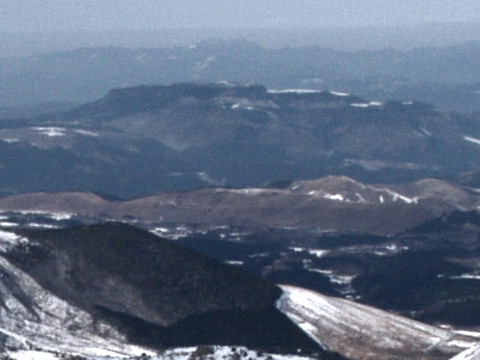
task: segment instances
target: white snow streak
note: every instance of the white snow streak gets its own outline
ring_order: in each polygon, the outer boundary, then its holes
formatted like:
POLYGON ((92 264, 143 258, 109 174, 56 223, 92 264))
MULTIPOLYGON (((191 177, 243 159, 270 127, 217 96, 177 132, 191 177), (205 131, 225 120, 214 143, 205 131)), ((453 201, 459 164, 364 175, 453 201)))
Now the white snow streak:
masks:
POLYGON ((473 137, 464 135, 466 136, 462 137, 467 141, 475 144, 480 145, 480 139, 473 137))
POLYGON ((298 94, 320 93, 322 91, 310 89, 283 89, 281 90, 269 90, 268 93, 279 94, 291 93, 298 94))
POLYGON ((346 97, 351 95, 349 93, 341 92, 334 91, 330 91, 330 94, 341 97, 346 97))
POLYGON ((65 136, 66 129, 65 128, 57 127, 34 127, 33 129, 37 131, 39 133, 46 136, 50 137, 54 137, 65 136))
POLYGON ((471 347, 467 350, 450 359, 451 360, 476 360, 480 359, 480 345, 476 345, 476 346, 471 347))

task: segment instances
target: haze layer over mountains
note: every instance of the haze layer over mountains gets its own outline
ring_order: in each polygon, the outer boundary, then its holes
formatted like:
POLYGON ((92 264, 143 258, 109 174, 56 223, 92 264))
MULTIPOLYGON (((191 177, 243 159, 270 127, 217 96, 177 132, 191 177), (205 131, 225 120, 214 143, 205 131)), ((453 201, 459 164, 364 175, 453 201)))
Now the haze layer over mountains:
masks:
POLYGON ((309 1, 269 0, 258 2, 205 1, 201 7, 186 1, 123 1, 0 1, 0 358, 21 360, 98 359, 201 360, 253 359, 270 360, 324 360, 477 359, 480 345, 480 66, 479 3, 470 0, 456 1, 309 1))

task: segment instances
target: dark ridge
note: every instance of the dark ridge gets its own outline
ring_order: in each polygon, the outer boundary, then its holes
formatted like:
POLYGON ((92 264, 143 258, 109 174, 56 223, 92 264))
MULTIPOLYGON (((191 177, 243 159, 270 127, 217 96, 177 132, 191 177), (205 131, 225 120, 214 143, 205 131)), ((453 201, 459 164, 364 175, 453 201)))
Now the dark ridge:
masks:
POLYGON ((37 280, 43 286, 61 298, 89 311, 96 306, 101 306, 164 325, 176 322, 186 317, 212 311, 240 309, 262 309, 270 306, 281 295, 281 290, 275 286, 235 267, 227 265, 128 225, 115 223, 109 223, 100 225, 84 226, 58 230, 37 231, 25 230, 20 232, 31 239, 35 245, 17 247, 6 256, 37 280))
POLYGON ((232 241, 226 241, 223 239, 219 238, 220 234, 212 233, 194 235, 179 239, 174 243, 180 244, 194 250, 202 253, 208 256, 222 261, 229 260, 239 260, 258 253, 274 251, 280 251, 281 249, 280 244, 270 243, 249 243, 244 241, 240 242, 232 241))
POLYGON ((423 223, 419 225, 414 227, 407 232, 412 233, 419 233, 423 234, 430 233, 443 233, 458 230, 459 227, 469 224, 471 225, 480 226, 480 213, 477 211, 459 211, 455 210, 448 214, 444 215, 423 223))
POLYGON ((294 180, 279 180, 277 181, 271 182, 265 186, 267 187, 265 188, 283 189, 287 189, 292 185, 293 181, 294 180))
MULTIPOLYGON (((274 306, 260 310, 238 311, 218 311, 189 317, 171 326, 163 327, 122 313, 114 312, 104 308, 97 308, 101 313, 127 335, 130 341, 146 346, 159 348, 192 346, 199 345, 241 345, 270 352, 281 353, 323 353, 319 345, 307 336, 280 312, 274 306)), ((322 356, 318 359, 333 359, 336 357, 326 357, 322 356)))
MULTIPOLYGON (((291 353, 300 350, 307 353, 322 353, 320 359, 343 359, 327 353, 323 354, 319 346, 273 306, 281 294, 281 290, 272 284, 236 267, 225 264, 126 224, 107 223, 97 225, 81 226, 58 230, 18 230, 18 234, 28 238, 30 242, 20 244, 3 255, 11 262, 34 278, 39 284, 60 298, 87 311, 98 319, 103 319, 115 326, 134 343, 162 348, 167 347, 211 344, 242 345, 269 351, 291 353)), ((21 301, 24 295, 15 293, 21 301)))

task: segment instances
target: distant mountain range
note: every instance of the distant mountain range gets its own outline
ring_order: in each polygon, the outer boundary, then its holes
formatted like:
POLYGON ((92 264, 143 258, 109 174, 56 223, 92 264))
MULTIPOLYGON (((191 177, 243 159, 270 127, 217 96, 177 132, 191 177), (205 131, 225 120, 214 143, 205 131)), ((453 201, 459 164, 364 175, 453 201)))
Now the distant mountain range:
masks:
POLYGON ((468 111, 478 109, 477 86, 480 82, 479 44, 405 51, 342 52, 316 48, 266 50, 245 41, 227 42, 208 41, 193 47, 150 50, 91 49, 12 60, 0 60, 0 96, 6 104, 64 100, 84 103, 54 103, 0 109, 0 358, 24 360, 124 358, 140 360, 208 360, 243 359, 280 360, 475 359, 479 354, 480 330, 480 114, 468 111), (462 110, 463 114, 442 112, 424 101, 429 96, 446 108, 462 110), (171 85, 136 85, 175 82, 171 85))
POLYGON ((316 229, 341 233, 348 232, 366 232, 372 234, 390 234, 406 231, 438 217, 456 211, 476 210, 480 205, 480 195, 474 188, 458 186, 444 181, 429 179, 402 185, 366 185, 345 177, 329 177, 308 181, 297 181, 284 188, 250 188, 236 189, 217 187, 187 192, 170 193, 125 201, 109 200, 90 193, 33 193, 7 197, 0 199, 0 209, 5 212, 42 213, 64 214, 70 217, 90 218, 99 221, 111 219, 131 221, 146 228, 163 227, 181 223, 200 228, 208 228, 216 226, 232 226, 249 229, 289 228, 302 229, 316 229))
POLYGON ((401 51, 392 49, 347 51, 332 50, 322 47, 309 47, 273 49, 262 48, 254 43, 240 40, 224 41, 208 40, 189 47, 173 47, 154 49, 92 48, 40 55, 16 59, 0 59, 0 106, 34 105, 39 103, 64 102, 84 103, 100 98, 112 88, 136 86, 142 84, 167 84, 192 81, 211 82, 225 81, 262 84, 270 88, 309 88, 350 92, 376 101, 399 100, 408 101, 414 99, 434 104, 439 108, 464 112, 479 111, 478 99, 480 87, 480 44, 475 42, 442 48, 428 47, 401 51))
POLYGON ((39 191, 88 191, 119 198, 141 197, 167 191, 186 190, 208 186, 258 187, 298 179, 312 179, 327 175, 346 175, 367 183, 415 181, 427 177, 454 178, 460 173, 480 170, 480 123, 476 115, 449 115, 432 110, 431 106, 418 102, 374 102, 344 93, 297 89, 277 91, 254 85, 221 84, 179 84, 168 86, 145 86, 113 90, 104 98, 57 115, 43 116, 30 119, 0 121, 1 176, 0 181, 0 195, 39 191))

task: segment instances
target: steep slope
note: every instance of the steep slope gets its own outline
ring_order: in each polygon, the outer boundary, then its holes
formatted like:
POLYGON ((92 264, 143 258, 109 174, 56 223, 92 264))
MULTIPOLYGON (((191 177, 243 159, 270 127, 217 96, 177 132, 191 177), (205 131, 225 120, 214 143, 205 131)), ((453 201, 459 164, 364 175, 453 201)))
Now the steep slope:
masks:
MULTIPOLYGON (((97 319, 87 312, 75 306, 56 296, 41 286, 37 281, 1 256, 0 261, 1 280, 0 285, 0 332, 2 340, 0 347, 2 354, 7 349, 20 349, 24 350, 43 349, 55 349, 60 352, 79 353, 89 356, 103 355, 118 356, 137 356, 143 353, 149 353, 148 349, 130 345, 124 336, 104 321, 97 319)), ((0 231, 0 246, 3 254, 18 243, 26 244, 28 240, 10 232, 0 231)))
POLYGON ((163 347, 201 345, 242 345, 284 352, 293 352, 301 349, 308 351, 322 351, 273 306, 281 293, 280 289, 237 268, 219 262, 127 225, 109 223, 109 224, 69 228, 64 230, 21 231, 3 234, 2 261, 12 267, 17 273, 38 285, 30 290, 13 278, 4 277, 5 292, 3 320, 7 336, 28 338, 52 322, 56 331, 46 337, 58 337, 60 343, 68 343, 69 337, 61 334, 72 323, 73 337, 90 332, 108 337, 108 331, 124 342, 158 349, 163 347), (43 318, 36 315, 36 307, 53 309, 58 302, 59 311, 72 315, 61 315, 44 325, 43 318), (20 325, 27 315, 39 324, 29 332, 22 331, 20 325), (10 321, 12 309, 7 297, 14 298, 23 312, 10 321), (40 287, 35 301, 28 295, 40 287), (81 317, 83 329, 74 324, 81 322, 77 318, 81 317), (75 318, 75 309, 80 310, 75 318))
POLYGON ((283 286, 284 293, 277 306, 314 339, 328 349, 339 352, 348 358, 361 360, 386 359, 417 359, 421 360, 434 359, 448 359, 453 355, 478 343, 480 337, 480 333, 470 333, 438 328, 405 318, 384 312, 374 308, 341 299, 329 297, 304 289, 287 286, 283 286))
POLYGON ((480 356, 480 345, 475 345, 477 346, 473 346, 469 349, 468 349, 452 358, 450 359, 453 360, 475 360, 479 358, 480 356))

